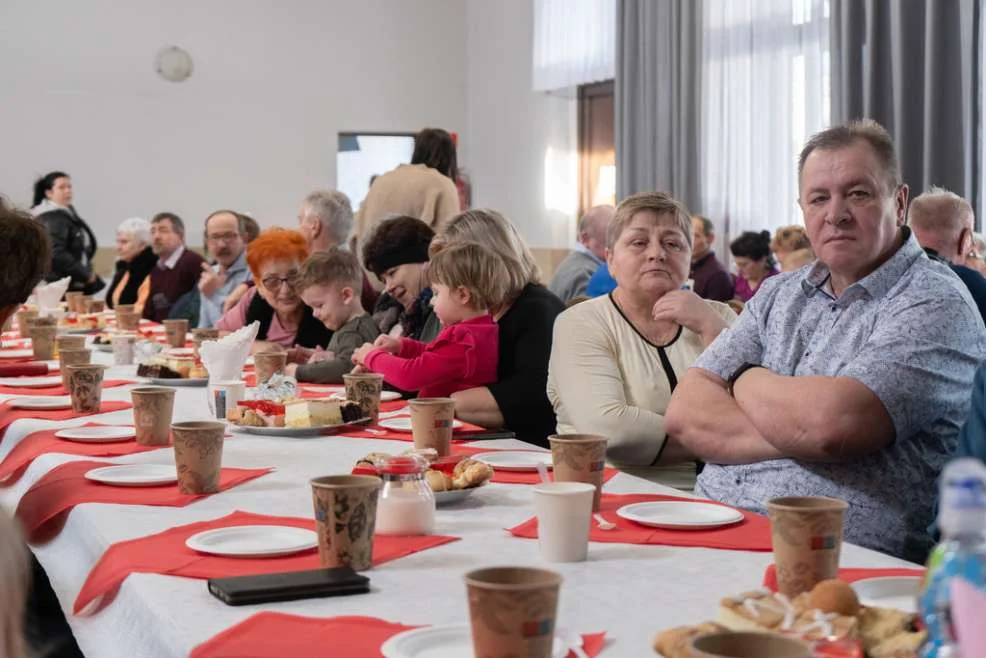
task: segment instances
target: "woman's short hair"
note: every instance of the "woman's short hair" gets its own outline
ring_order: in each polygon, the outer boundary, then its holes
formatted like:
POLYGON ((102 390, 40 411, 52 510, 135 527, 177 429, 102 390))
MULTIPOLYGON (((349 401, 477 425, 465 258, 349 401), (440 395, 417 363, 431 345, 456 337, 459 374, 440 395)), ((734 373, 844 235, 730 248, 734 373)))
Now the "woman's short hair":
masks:
POLYGON ((0 509, 0 590, 3 594, 3 604, 0 608, 0 656, 7 658, 22 658, 26 655, 27 647, 24 634, 24 618, 27 599, 31 583, 28 550, 19 530, 4 510, 0 509))
POLYGON ((460 213, 452 218, 445 224, 442 235, 436 239, 433 252, 450 245, 466 242, 478 243, 492 250, 502 258, 507 267, 508 281, 506 296, 501 303, 506 305, 519 295, 525 286, 532 283, 540 283, 541 272, 531 252, 513 223, 497 211, 489 209, 471 209, 460 213))
POLYGON ((775 252, 786 253, 804 249, 810 249, 811 247, 806 231, 802 226, 792 225, 777 229, 770 244, 771 250, 775 252))
POLYGON ((397 216, 380 221, 366 240, 362 252, 364 266, 379 278, 387 271, 404 264, 429 262, 429 246, 434 236, 434 231, 424 222, 417 218, 409 216, 397 216))
POLYGON ((765 230, 760 232, 746 231, 729 244, 731 252, 734 257, 742 257, 757 261, 765 258, 771 261, 771 237, 770 232, 765 230))
POLYGON ((478 243, 469 242, 447 246, 433 256, 429 264, 429 276, 432 283, 439 283, 453 289, 463 287, 469 291, 475 309, 490 309, 502 303, 508 292, 509 269, 504 257, 478 243))
POLYGON ((127 234, 137 241, 145 245, 150 243, 150 222, 140 217, 131 217, 121 222, 117 228, 116 232, 127 234))
POLYGON ((306 240, 298 231, 275 227, 262 231, 258 238, 247 246, 247 263, 255 280, 259 280, 263 266, 267 263, 274 260, 295 260, 301 264, 309 257, 309 250, 306 240))
POLYGON ((52 189, 59 178, 70 178, 67 173, 60 171, 52 171, 36 180, 33 189, 33 207, 41 203, 46 199, 46 193, 52 189))
POLYGON ((456 147, 451 135, 447 131, 436 128, 425 128, 415 135, 414 146, 410 164, 423 164, 437 171, 455 181, 457 166, 456 147))
POLYGON ((0 245, 4 245, 4 255, 0 260, 0 280, 3 284, 0 288, 0 311, 20 305, 29 297, 35 287, 44 277, 51 265, 51 250, 49 238, 44 225, 27 214, 13 207, 0 196, 0 245))
POLYGON ((660 216, 671 215, 682 234, 690 250, 692 246, 693 230, 690 211, 683 204, 665 192, 642 192, 630 196, 623 200, 617 207, 615 215, 607 230, 607 249, 612 250, 622 233, 632 221, 634 216, 639 212, 648 211, 660 216))
POLYGON ((349 286, 357 297, 361 294, 363 281, 363 270, 356 256, 350 252, 339 248, 334 248, 324 252, 318 252, 311 255, 301 268, 297 289, 299 293, 312 286, 349 286))

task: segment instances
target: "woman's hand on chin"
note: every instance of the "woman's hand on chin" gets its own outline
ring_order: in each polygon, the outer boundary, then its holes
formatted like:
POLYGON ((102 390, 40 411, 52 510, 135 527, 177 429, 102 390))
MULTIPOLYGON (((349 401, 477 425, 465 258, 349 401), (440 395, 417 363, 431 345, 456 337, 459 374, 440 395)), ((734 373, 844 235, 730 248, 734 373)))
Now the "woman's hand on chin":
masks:
POLYGON ((666 293, 655 304, 652 311, 654 320, 673 321, 699 334, 706 345, 710 344, 721 331, 726 328, 726 324, 722 317, 704 300, 692 291, 682 290, 677 290, 666 293))

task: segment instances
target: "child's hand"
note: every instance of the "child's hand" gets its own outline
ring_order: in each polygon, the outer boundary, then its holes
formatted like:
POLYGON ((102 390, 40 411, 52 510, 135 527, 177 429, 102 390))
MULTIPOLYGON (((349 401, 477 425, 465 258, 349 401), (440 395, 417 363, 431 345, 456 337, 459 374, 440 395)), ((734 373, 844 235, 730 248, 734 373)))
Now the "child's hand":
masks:
POLYGON ((365 343, 354 352, 352 358, 353 363, 362 366, 366 357, 369 353, 378 348, 374 345, 369 343, 365 343))
POLYGON ((298 364, 292 363, 285 366, 284 375, 294 378, 296 375, 298 364))
POLYGON ((314 350, 300 346, 296 346, 288 350, 288 363, 306 363, 310 362, 310 358, 314 351, 314 350))
POLYGON ((337 357, 333 351, 327 351, 320 348, 316 348, 309 358, 308 363, 315 363, 334 360, 337 357))
POLYGON ((394 355, 399 354, 401 347, 400 339, 385 334, 379 336, 373 343, 374 346, 394 355))

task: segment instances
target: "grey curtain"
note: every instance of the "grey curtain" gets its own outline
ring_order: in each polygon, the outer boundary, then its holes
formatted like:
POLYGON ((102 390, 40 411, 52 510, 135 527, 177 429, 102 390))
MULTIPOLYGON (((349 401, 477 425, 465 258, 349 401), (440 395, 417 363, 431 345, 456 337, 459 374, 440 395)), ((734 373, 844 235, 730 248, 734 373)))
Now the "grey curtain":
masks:
POLYGON ((969 199, 976 208, 979 202, 979 80, 980 0, 831 0, 831 32, 832 122, 868 117, 881 122, 896 140, 904 181, 911 187, 913 197, 932 185, 941 185, 969 199))
POLYGON ((667 191, 690 207, 698 207, 700 202, 701 171, 699 158, 702 34, 702 0, 618 0, 617 19, 615 90, 615 126, 618 200, 640 191, 667 191))

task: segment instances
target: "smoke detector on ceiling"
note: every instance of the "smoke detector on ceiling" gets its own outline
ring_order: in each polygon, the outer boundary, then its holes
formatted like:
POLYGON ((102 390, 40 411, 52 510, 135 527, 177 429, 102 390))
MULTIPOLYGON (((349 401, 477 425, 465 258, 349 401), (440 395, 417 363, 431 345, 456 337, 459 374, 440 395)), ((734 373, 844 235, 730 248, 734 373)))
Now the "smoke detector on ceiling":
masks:
POLYGON ((185 80, 192 74, 193 68, 193 61, 191 56, 184 50, 176 46, 170 46, 159 51, 156 57, 156 70, 160 76, 169 81, 174 82, 181 82, 185 80))

